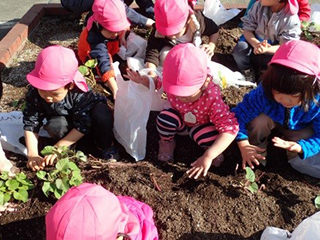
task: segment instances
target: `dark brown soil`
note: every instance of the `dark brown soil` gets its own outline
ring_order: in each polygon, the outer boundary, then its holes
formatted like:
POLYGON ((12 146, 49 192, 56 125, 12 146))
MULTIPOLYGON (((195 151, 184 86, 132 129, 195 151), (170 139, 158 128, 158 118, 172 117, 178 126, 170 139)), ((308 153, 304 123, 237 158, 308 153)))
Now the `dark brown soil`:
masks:
MULTIPOLYGON (((105 163, 91 156, 89 163, 80 166, 86 181, 100 184, 116 194, 123 195, 128 195, 147 203, 152 207, 155 213, 155 221, 160 235, 160 239, 169 240, 223 239, 228 240, 260 239, 261 232, 268 226, 276 226, 291 231, 305 218, 317 212, 313 202, 316 195, 320 194, 320 181, 297 172, 290 167, 286 160, 284 152, 271 146, 268 150, 267 166, 255 170, 257 176, 261 176, 258 182, 259 186, 264 183, 265 189, 256 194, 252 194, 239 186, 239 182, 244 180, 244 170, 235 171, 237 165, 240 161, 240 154, 235 144, 231 145, 225 153, 225 160, 221 167, 211 169, 207 177, 197 180, 188 179, 185 174, 189 164, 202 155, 203 151, 187 137, 178 137, 174 164, 162 164, 157 161, 158 137, 154 124, 157 113, 151 112, 147 129, 148 133, 147 155, 144 161, 136 163, 125 152, 119 145, 122 160, 117 163, 105 163)), ((35 59, 40 49, 52 44, 58 44, 69 47, 75 48, 81 27, 78 18, 70 16, 46 17, 14 60, 9 68, 5 69, 2 74, 4 85, 4 95, 0 105, 1 111, 6 112, 20 109, 23 104, 23 100, 26 89, 25 75, 33 68, 35 59), (19 101, 19 106, 13 106, 12 101, 19 101)), ((25 166, 26 158, 8 152, 8 157, 14 161, 27 173, 29 177, 34 179, 37 186, 31 193, 31 197, 29 201, 20 205, 17 211, 0 213, 0 239, 45 239, 45 225, 44 216, 53 204, 55 200, 45 198, 41 191, 41 187, 32 173, 25 166)), ((230 68, 236 70, 234 62, 230 53, 242 31, 237 26, 238 20, 230 22, 222 27, 215 60, 224 64, 230 68)), ((250 89, 238 88, 229 88, 222 91, 227 104, 234 107, 250 89)), ((85 152, 94 154, 87 145, 80 146, 85 152)))

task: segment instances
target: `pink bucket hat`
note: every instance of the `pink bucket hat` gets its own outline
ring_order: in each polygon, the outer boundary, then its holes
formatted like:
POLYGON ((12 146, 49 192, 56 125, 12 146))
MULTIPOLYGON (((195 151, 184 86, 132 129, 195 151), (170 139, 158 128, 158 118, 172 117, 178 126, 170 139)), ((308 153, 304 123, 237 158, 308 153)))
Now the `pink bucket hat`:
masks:
POLYGON ((75 53, 70 49, 60 46, 51 46, 42 50, 39 54, 36 61, 34 70, 27 74, 27 79, 30 84, 34 87, 41 90, 49 91, 58 89, 58 88, 66 86, 69 83, 74 82, 77 87, 84 92, 88 92, 88 87, 84 77, 82 75, 78 70, 78 62, 76 58, 75 53))
POLYGON ((120 0, 95 0, 93 5, 92 8, 93 14, 89 19, 87 25, 87 29, 90 30, 94 21, 98 22, 100 24, 106 29, 113 32, 118 32, 122 31, 126 29, 130 26, 130 24, 127 19, 124 3, 120 0))
POLYGON ((207 56, 205 52, 199 48, 190 43, 176 45, 170 50, 164 62, 163 67, 163 87, 165 92, 178 96, 189 96, 197 92, 201 87, 205 81, 207 76, 208 71, 207 64, 207 56))
POLYGON ((299 40, 291 40, 281 45, 275 53, 273 57, 269 63, 269 65, 274 63, 282 65, 299 71, 311 75, 315 75, 320 81, 320 49, 315 45, 311 43, 305 41, 299 40))
POLYGON ((173 35, 179 33, 185 25, 187 21, 189 14, 189 10, 190 8, 187 0, 156 0, 154 8, 156 28, 159 33, 166 36, 173 35))
POLYGON ((126 207, 120 203, 119 199, 112 193, 108 191, 101 186, 88 183, 84 183, 76 187, 72 188, 51 208, 46 217, 46 232, 47 240, 63 240, 67 239, 88 240, 116 240, 118 233, 128 233, 128 224, 131 231, 136 231, 139 226, 138 220, 132 221, 126 207))

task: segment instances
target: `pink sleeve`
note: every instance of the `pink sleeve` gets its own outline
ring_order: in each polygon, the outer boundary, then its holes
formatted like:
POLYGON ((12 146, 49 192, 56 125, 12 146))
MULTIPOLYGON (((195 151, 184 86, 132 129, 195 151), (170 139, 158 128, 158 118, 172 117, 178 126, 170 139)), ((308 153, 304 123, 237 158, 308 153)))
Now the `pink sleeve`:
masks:
POLYGON ((215 94, 215 99, 213 103, 211 104, 210 119, 211 123, 213 123, 216 127, 219 132, 220 133, 224 133, 226 132, 235 135, 238 133, 239 129, 239 125, 236 118, 234 113, 230 111, 229 107, 223 100, 221 96, 220 90, 218 86, 215 86, 214 92, 215 94))
POLYGON ((135 235, 130 234, 130 231, 128 234, 131 238, 133 240, 158 240, 158 232, 156 227, 154 223, 153 215, 153 211, 150 206, 131 197, 125 196, 118 196, 120 203, 125 205, 128 209, 130 214, 134 216, 139 221, 140 225, 140 230, 138 234, 133 234, 135 235))
POLYGON ((311 10, 308 0, 298 0, 299 9, 298 14, 300 20, 303 21, 308 21, 310 18, 311 10))

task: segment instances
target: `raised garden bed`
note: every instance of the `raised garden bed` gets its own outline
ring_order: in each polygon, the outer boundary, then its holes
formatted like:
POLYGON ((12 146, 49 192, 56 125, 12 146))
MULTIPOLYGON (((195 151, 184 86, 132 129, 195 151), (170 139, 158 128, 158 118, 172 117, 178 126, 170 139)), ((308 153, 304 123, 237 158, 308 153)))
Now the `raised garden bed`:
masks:
MULTIPOLYGON (((136 163, 121 149, 121 162, 115 163, 105 163, 98 160, 94 157, 89 157, 89 163, 81 166, 82 174, 87 182, 98 183, 118 195, 128 195, 147 203, 152 207, 155 213, 155 219, 160 235, 160 239, 168 240, 177 239, 183 240, 210 239, 229 240, 260 239, 261 232, 268 226, 276 226, 291 231, 304 219, 317 211, 313 203, 314 198, 320 193, 320 181, 297 172, 286 162, 285 152, 272 147, 268 151, 269 155, 266 167, 260 167, 254 172, 260 177, 258 184, 265 184, 265 189, 257 194, 251 194, 243 188, 238 187, 238 183, 245 180, 245 171, 239 171, 235 174, 236 165, 240 162, 240 153, 235 145, 230 146, 225 154, 225 160, 220 168, 212 168, 207 177, 196 180, 188 179, 185 174, 189 164, 202 154, 203 150, 197 146, 188 138, 180 137, 177 142, 174 164, 162 164, 156 161, 158 148, 158 137, 154 122, 157 113, 151 113, 148 125, 148 136, 147 155, 145 161, 136 163)), ((33 69, 36 56, 42 48, 54 44, 62 45, 76 50, 76 44, 82 27, 79 17, 67 15, 45 16, 21 49, 2 72, 1 76, 4 83, 4 94, 0 104, 1 112, 8 112, 14 110, 19 110, 22 106, 27 83, 25 75, 33 69)), ((15 212, 1 212, 0 223, 0 239, 45 239, 45 226, 44 217, 46 213, 55 202, 54 198, 46 198, 42 192, 40 182, 36 179, 35 174, 26 168, 26 158, 7 152, 9 158, 16 162, 29 178, 35 181, 36 187, 31 191, 30 198, 26 203, 21 203, 15 212)), ((230 53, 242 31, 237 27, 239 21, 236 19, 222 26, 215 59, 232 69, 236 69, 230 53)), ((226 102, 231 106, 235 106, 249 89, 242 89, 229 88, 223 91, 226 102)), ((89 154, 91 150, 83 148, 89 154)))

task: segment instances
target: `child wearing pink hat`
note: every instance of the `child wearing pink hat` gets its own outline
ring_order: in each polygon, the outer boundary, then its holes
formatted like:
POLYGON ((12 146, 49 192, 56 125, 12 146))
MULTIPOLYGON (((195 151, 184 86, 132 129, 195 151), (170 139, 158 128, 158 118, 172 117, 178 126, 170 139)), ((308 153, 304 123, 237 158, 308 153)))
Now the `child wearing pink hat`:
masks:
POLYGON ((262 71, 266 70, 268 63, 280 45, 291 40, 298 40, 301 32, 301 26, 299 18, 297 14, 299 9, 296 0, 260 0, 255 3, 249 11, 247 15, 241 18, 243 25, 243 34, 234 49, 232 54, 239 68, 245 76, 247 81, 256 82, 258 79, 262 71))
MULTIPOLYGON (((100 76, 102 81, 110 88, 115 98, 118 87, 115 78, 115 74, 112 65, 112 57, 119 52, 121 43, 123 41, 126 31, 130 28, 130 23, 128 22, 124 3, 120 0, 95 0, 92 7, 93 14, 89 18, 86 26, 81 33, 78 44, 78 53, 79 57, 83 63, 90 59, 97 59, 98 61, 97 71, 100 76)), ((149 20, 153 22, 153 20, 149 19, 149 20)))
POLYGON ((153 212, 150 206, 133 198, 124 196, 116 196, 101 186, 88 183, 84 183, 76 187, 69 189, 67 193, 51 208, 46 217, 46 240, 67 240, 71 239, 80 240, 123 240, 127 239, 134 240, 158 240, 158 233, 153 220, 153 212))
MULTIPOLYGON (((189 42, 184 44, 180 44, 172 48, 165 59, 163 67, 163 88, 167 95, 171 107, 160 112, 157 118, 157 129, 160 136, 158 160, 167 162, 173 160, 173 156, 175 145, 175 134, 184 135, 188 134, 197 144, 206 149, 205 153, 199 158, 191 164, 192 168, 186 172, 191 177, 197 178, 201 175, 205 176, 211 165, 219 166, 223 160, 222 152, 227 148, 236 137, 239 127, 234 114, 229 111, 229 107, 225 104, 221 96, 219 86, 213 82, 207 64, 207 54, 201 49, 196 47, 189 42)), ((149 81, 146 76, 142 76, 128 69, 127 77, 134 81, 142 84, 148 86, 149 81)))
POLYGON ((308 165, 308 158, 320 152, 320 109, 319 105, 320 97, 320 49, 311 43, 299 40, 292 40, 281 45, 274 55, 269 64, 269 68, 261 77, 262 81, 260 85, 245 96, 242 102, 237 105, 233 110, 236 115, 240 126, 240 130, 237 136, 238 144, 241 151, 243 169, 248 164, 252 169, 255 165, 259 165, 259 160, 265 160, 267 141, 272 130, 276 129, 281 133, 281 137, 274 137, 272 140, 274 146, 287 150, 288 159, 298 155, 308 165))
POLYGON ((74 144, 85 135, 92 137, 96 146, 101 150, 101 154, 104 159, 117 158, 117 151, 113 144, 113 118, 112 113, 108 106, 105 98, 89 91, 86 82, 84 78, 78 70, 78 62, 74 53, 71 49, 66 48, 59 46, 51 46, 42 50, 38 56, 36 61, 34 70, 27 75, 27 79, 31 86, 26 97, 26 107, 23 113, 23 119, 28 159, 27 165, 33 170, 38 170, 42 169, 47 165, 52 165, 56 159, 56 155, 49 155, 43 158, 39 155, 38 146, 38 133, 43 124, 44 118, 48 121, 44 127, 48 132, 51 137, 57 141, 55 146, 70 146, 74 144))
MULTIPOLYGON (((198 47, 201 47, 207 53, 210 58, 213 56, 217 40, 219 36, 218 32, 220 28, 212 20, 204 16, 201 11, 194 11, 192 7, 192 1, 184 0, 157 0, 154 7, 155 15, 155 27, 149 37, 146 52, 146 57, 145 59, 146 67, 152 69, 156 69, 156 67, 161 66, 169 50, 174 46, 181 43, 192 43, 198 47), (201 37, 204 35, 209 36, 209 44, 202 44, 201 37)), ((152 72, 150 72, 151 77, 156 75, 152 72)))

